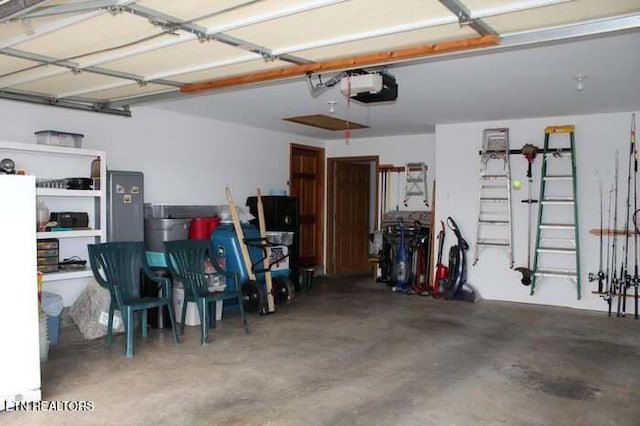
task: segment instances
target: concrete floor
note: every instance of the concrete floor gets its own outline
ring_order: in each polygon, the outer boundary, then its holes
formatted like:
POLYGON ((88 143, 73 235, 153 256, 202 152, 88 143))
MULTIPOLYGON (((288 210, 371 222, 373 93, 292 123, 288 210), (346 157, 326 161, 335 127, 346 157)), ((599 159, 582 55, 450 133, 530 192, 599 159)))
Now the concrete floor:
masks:
POLYGON ((640 425, 640 370, 636 364, 640 350, 640 320, 607 318, 606 314, 538 306, 486 301, 474 304, 392 294, 386 286, 364 279, 317 280, 313 293, 300 295, 293 304, 268 317, 250 316, 251 334, 245 336, 238 317, 230 314, 220 324, 208 346, 200 347, 197 329, 190 326, 180 346, 174 345, 169 330, 152 330, 148 339, 136 338, 134 359, 125 359, 123 336, 118 336, 110 349, 98 341, 80 341, 74 328, 63 329, 60 345, 52 347, 42 375, 44 400, 91 400, 96 408, 88 413, 0 413, 1 424, 142 424, 413 425, 640 425))

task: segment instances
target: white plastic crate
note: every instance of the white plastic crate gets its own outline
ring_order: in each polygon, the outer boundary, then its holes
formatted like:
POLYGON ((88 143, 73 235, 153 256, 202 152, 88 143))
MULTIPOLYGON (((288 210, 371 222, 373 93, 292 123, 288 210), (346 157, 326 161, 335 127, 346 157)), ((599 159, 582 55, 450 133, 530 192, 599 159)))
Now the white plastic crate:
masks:
MULTIPOLYGON (((176 322, 180 323, 182 316, 182 309, 184 298, 184 289, 179 287, 174 289, 173 296, 175 313, 176 317, 176 322)), ((185 320, 185 325, 190 326, 200 326, 200 320, 196 304, 192 302, 187 302, 187 310, 185 320)), ((216 302, 216 321, 220 321, 222 318, 222 314, 223 302, 216 302)))
POLYGON ((44 130, 42 131, 35 132, 37 144, 46 145, 50 145, 74 148, 81 148, 84 135, 75 133, 64 132, 52 130, 44 130))

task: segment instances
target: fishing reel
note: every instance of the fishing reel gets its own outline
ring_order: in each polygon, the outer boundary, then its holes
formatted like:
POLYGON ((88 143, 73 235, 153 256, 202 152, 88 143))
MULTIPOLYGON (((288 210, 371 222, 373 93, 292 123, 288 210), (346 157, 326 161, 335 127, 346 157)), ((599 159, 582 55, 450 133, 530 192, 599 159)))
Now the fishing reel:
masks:
POLYGON ((597 273, 588 273, 588 281, 591 282, 598 280, 605 280, 605 273, 601 271, 597 273))

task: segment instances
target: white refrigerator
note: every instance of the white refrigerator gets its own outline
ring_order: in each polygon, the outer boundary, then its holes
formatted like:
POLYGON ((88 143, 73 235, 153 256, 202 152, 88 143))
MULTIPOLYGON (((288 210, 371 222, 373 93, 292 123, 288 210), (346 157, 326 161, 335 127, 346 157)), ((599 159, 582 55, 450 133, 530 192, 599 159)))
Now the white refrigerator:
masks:
POLYGON ((0 260, 0 411, 12 406, 14 401, 39 401, 41 397, 40 355, 39 346, 39 323, 37 299, 36 208, 35 177, 31 176, 0 175, 0 260))

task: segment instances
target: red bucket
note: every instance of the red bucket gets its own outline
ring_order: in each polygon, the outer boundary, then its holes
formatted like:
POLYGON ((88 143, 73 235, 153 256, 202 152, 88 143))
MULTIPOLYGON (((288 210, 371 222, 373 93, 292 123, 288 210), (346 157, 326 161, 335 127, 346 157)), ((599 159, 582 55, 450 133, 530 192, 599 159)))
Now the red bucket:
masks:
POLYGON ((209 239, 212 233, 219 224, 220 222, 220 218, 216 216, 217 217, 197 217, 192 219, 189 230, 188 237, 190 239, 209 239))

